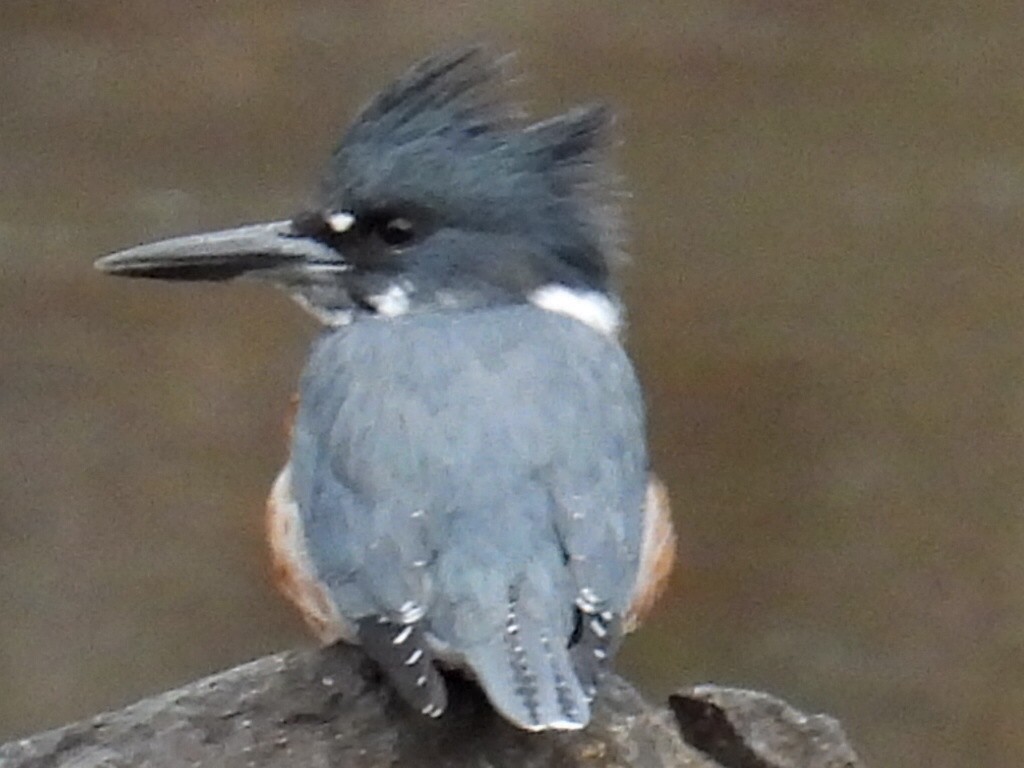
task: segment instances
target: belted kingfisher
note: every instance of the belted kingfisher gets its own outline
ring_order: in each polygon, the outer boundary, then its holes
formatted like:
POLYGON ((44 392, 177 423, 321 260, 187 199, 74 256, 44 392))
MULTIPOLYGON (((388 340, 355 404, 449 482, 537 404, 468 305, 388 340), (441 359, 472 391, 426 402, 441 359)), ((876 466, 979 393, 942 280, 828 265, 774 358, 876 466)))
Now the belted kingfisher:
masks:
POLYGON ((649 472, 642 393, 621 343, 622 309, 612 284, 618 217, 603 165, 611 114, 602 106, 580 107, 545 121, 526 124, 504 94, 504 61, 476 47, 429 57, 398 78, 361 111, 333 154, 317 207, 289 219, 142 245, 99 259, 97 268, 114 275, 175 280, 261 279, 283 288, 324 324, 303 374, 290 439, 290 457, 274 484, 268 504, 268 531, 276 580, 321 641, 360 643, 404 700, 427 715, 441 716, 448 698, 440 667, 459 666, 474 676, 495 708, 509 721, 529 731, 578 729, 587 724, 598 684, 625 632, 634 627, 663 587, 674 560, 675 540, 663 487, 649 472))

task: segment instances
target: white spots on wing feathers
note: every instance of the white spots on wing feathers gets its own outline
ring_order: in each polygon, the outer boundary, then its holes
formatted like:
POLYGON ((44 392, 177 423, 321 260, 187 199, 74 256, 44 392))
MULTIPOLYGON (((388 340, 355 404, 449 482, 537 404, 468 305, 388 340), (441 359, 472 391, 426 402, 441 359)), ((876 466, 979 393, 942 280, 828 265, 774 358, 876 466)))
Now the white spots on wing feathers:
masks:
POLYGON ((582 291, 573 289, 563 285, 552 284, 541 287, 530 294, 529 301, 537 307, 573 318, 587 325, 602 334, 611 337, 616 337, 622 323, 622 318, 619 306, 607 296, 595 291, 582 291))
POLYGON ((584 612, 590 614, 595 613, 600 601, 592 589, 588 587, 583 587, 579 592, 576 602, 577 607, 584 612))
POLYGON ((519 630, 519 626, 516 620, 516 614, 514 604, 510 602, 507 616, 506 631, 511 635, 516 635, 519 630))
POLYGON ((410 600, 402 604, 398 609, 399 617, 399 622, 403 624, 412 624, 422 619, 426 612, 426 608, 422 605, 410 600))
MULTIPOLYGON (((526 651, 522 643, 517 616, 518 588, 512 585, 509 589, 509 596, 505 638, 509 664, 516 690, 522 703, 529 713, 534 727, 538 727, 539 711, 539 703, 537 698, 538 688, 536 677, 528 662, 526 651)), ((534 729, 528 724, 523 725, 529 730, 534 729)))
POLYGON ((408 624, 398 633, 392 641, 392 644, 399 645, 405 642, 413 632, 414 626, 413 624, 408 624))
POLYGON ((417 647, 404 662, 404 666, 411 666, 416 664, 420 659, 423 655, 423 650, 417 647))
POLYGON ((340 234, 349 230, 356 221, 356 217, 352 213, 345 211, 338 211, 326 215, 325 221, 329 228, 335 233, 340 234))
POLYGON ((562 713, 568 720, 558 721, 564 729, 571 723, 579 722, 579 710, 573 698, 572 692, 566 679, 557 668, 549 637, 543 633, 540 638, 555 684, 557 700, 562 713))

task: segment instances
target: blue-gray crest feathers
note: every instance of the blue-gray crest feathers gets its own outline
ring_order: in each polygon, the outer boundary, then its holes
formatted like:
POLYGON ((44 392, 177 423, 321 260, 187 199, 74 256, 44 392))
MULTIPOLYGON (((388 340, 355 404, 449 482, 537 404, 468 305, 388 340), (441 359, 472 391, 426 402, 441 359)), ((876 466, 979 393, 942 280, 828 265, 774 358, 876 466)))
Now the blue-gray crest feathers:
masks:
POLYGON ((458 224, 497 232, 527 223, 557 251, 565 240, 574 244, 565 248, 567 262, 601 286, 621 256, 622 224, 617 179, 607 163, 613 115, 604 105, 581 106, 540 122, 530 124, 509 94, 508 58, 496 57, 480 47, 471 47, 428 58, 397 79, 363 108, 335 151, 323 188, 328 203, 347 208, 378 208, 408 204, 467 214, 458 224))
POLYGON ((513 128, 518 116, 518 109, 502 93, 507 60, 489 56, 479 47, 468 47, 427 58, 410 69, 382 91, 361 111, 346 136, 346 142, 373 140, 400 143, 440 133, 465 139, 486 135, 494 135, 513 128))

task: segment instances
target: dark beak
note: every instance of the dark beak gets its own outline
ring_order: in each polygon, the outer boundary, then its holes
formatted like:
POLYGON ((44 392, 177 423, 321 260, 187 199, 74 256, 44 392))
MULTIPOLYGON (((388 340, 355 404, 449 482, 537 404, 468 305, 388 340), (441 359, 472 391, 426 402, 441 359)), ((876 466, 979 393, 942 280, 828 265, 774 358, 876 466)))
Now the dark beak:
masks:
POLYGON ((169 280, 222 281, 242 276, 279 276, 295 270, 304 271, 319 267, 343 269, 343 263, 335 250, 319 240, 297 231, 292 221, 279 221, 175 238, 142 245, 106 256, 95 262, 95 268, 112 275, 169 280))

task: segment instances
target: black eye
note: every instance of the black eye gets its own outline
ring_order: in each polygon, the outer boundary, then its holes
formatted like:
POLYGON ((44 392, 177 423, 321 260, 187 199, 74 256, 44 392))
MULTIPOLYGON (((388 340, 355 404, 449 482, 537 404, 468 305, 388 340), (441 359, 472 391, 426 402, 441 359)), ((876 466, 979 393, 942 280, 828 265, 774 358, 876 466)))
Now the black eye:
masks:
POLYGON ((416 234, 415 226, 410 219, 400 216, 393 216, 380 219, 375 228, 376 234, 385 244, 395 247, 407 244, 415 238, 416 234))

